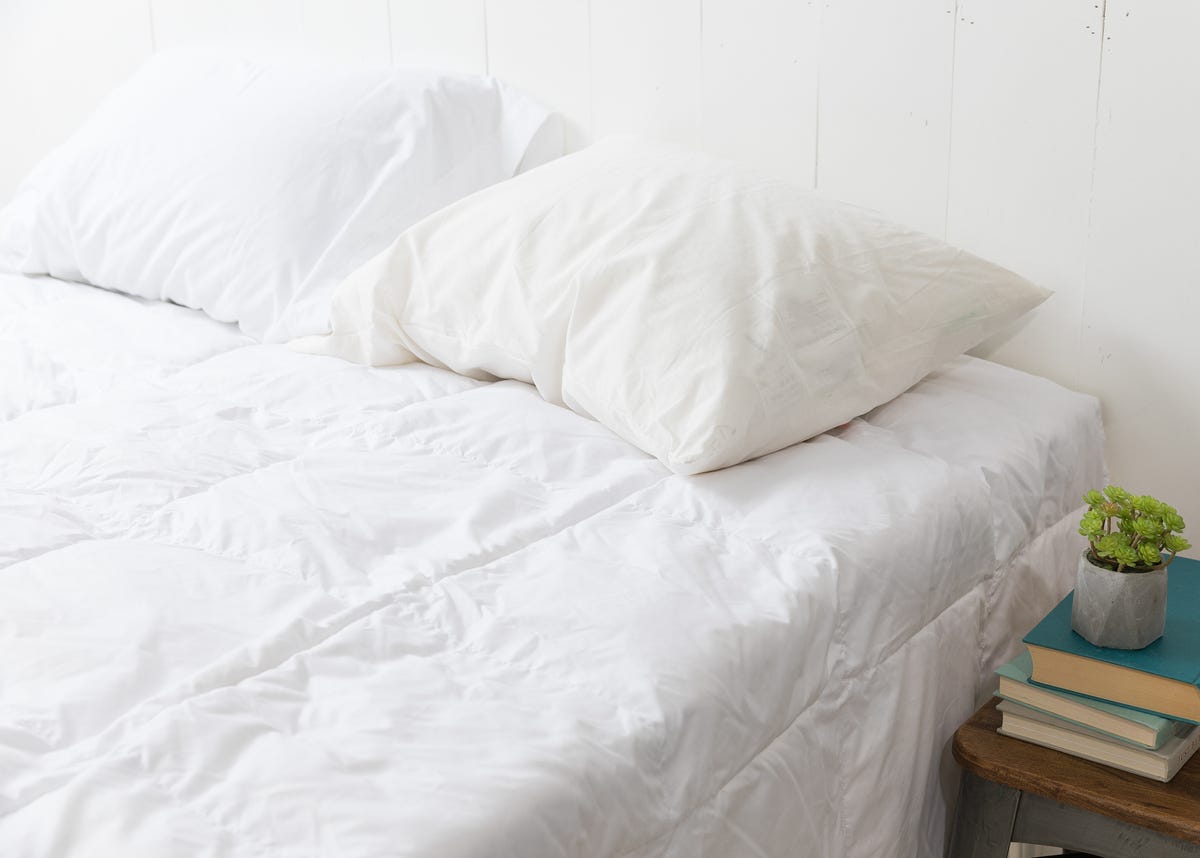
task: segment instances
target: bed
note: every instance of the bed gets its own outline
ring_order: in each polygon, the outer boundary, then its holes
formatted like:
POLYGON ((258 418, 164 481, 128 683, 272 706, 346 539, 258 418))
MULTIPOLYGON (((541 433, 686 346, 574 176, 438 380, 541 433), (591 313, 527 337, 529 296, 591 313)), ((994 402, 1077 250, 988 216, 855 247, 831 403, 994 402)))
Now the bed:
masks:
POLYGON ((958 357, 905 394, 836 430, 763 458, 702 476, 679 476, 598 424, 545 401, 520 381, 483 382, 421 364, 378 370, 261 344, 195 311, 42 277, 0 276, 0 855, 24 856, 489 856, 940 856, 958 777, 946 749, 953 730, 991 689, 991 671, 1070 585, 1079 495, 1103 481, 1102 434, 1097 401, 1009 368, 958 357))

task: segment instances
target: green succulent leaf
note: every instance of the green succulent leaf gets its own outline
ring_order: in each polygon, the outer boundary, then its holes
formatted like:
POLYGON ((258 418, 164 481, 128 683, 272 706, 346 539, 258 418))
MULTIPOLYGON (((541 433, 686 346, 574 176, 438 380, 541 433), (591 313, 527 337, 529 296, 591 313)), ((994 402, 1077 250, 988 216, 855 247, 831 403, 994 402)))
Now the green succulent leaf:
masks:
POLYGON ((1101 557, 1105 557, 1113 559, 1120 559, 1120 553, 1122 549, 1127 549, 1132 550, 1128 536, 1122 533, 1109 533, 1098 540, 1096 544, 1096 551, 1101 557))
POLYGON ((1104 493, 1111 501, 1122 506, 1128 506, 1132 501, 1132 495, 1119 486, 1111 485, 1104 489, 1104 493))
POLYGON ((1098 538, 1103 535, 1105 518, 1102 514, 1094 510, 1092 510, 1084 514, 1081 521, 1079 530, 1080 534, 1088 537, 1092 539, 1098 538))
POLYGON ((1134 532, 1138 535, 1149 540, 1155 540, 1162 536, 1164 529, 1163 524, 1156 518, 1145 516, 1141 516, 1131 520, 1131 525, 1134 532))
POLYGON ((1166 550, 1175 553, 1185 551, 1191 548, 1191 543, 1184 537, 1177 534, 1166 534, 1162 539, 1163 546, 1166 550))
POLYGON ((1161 555, 1155 544, 1148 542, 1143 542, 1138 547, 1137 551, 1140 559, 1143 564, 1149 566, 1157 565, 1163 561, 1161 555))
POLYGON ((1162 517, 1164 523, 1169 530, 1176 531, 1183 531, 1186 527, 1184 520, 1178 513, 1172 510, 1164 513, 1162 517))
POLYGON ((1132 502, 1132 508, 1146 515, 1160 517, 1163 512, 1163 503, 1148 495, 1142 495, 1134 498, 1132 502))
POLYGON ((1085 493, 1083 497, 1084 502, 1093 507, 1097 507, 1104 503, 1104 496, 1098 491, 1093 489, 1085 493))

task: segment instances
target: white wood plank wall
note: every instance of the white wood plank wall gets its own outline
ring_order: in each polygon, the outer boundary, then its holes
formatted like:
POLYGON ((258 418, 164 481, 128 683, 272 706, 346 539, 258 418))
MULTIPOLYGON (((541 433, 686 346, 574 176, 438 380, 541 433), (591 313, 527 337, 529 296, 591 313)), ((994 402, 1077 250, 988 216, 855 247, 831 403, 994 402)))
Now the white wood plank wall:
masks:
POLYGON ((888 214, 1018 270, 1058 293, 1028 324, 982 349, 982 354, 1100 396, 1105 404, 1113 476, 1131 488, 1165 495, 1200 525, 1200 243, 1200 53, 1194 49, 1200 5, 1186 0, 649 0, 156 0, 0 0, 0 202, 38 158, 82 120, 100 97, 156 49, 204 40, 277 41, 356 64, 429 64, 501 76, 537 95, 565 115, 572 148, 612 132, 635 131, 673 139, 763 168, 888 214))

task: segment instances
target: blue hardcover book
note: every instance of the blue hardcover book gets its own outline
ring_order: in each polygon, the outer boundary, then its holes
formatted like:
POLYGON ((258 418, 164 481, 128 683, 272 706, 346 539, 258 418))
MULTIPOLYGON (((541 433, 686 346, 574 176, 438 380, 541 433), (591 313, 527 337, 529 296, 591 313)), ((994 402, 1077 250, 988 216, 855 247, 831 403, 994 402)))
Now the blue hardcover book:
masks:
POLYGON ((1072 595, 1068 596, 1024 638, 1033 661, 1032 679, 1036 683, 1160 714, 1169 718, 1200 723, 1200 561, 1178 558, 1169 566, 1167 618, 1163 637, 1142 650, 1119 650, 1093 646, 1071 629, 1072 595))

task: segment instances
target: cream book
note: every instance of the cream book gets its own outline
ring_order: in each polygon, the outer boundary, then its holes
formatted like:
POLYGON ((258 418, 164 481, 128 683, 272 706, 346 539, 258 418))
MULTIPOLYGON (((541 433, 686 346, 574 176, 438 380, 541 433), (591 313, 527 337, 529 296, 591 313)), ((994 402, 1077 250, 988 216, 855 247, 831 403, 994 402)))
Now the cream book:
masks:
POLYGON ((1005 699, 997 707, 1002 714, 1001 734, 1016 738, 1145 777, 1164 782, 1170 781, 1200 746, 1200 726, 1183 723, 1178 724, 1173 734, 1157 751, 1137 746, 1083 726, 1073 724, 1005 699))

